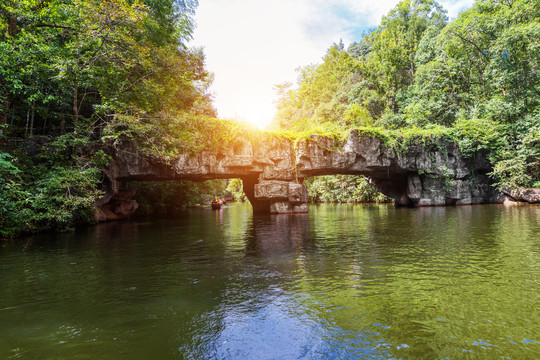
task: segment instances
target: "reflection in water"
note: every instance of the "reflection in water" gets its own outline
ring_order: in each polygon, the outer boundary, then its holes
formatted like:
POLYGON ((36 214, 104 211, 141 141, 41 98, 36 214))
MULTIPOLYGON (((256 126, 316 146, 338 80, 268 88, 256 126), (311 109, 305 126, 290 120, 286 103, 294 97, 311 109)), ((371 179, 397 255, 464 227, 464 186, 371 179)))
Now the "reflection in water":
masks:
POLYGON ((290 215, 282 214, 272 215, 256 214, 253 220, 253 224, 249 232, 246 237, 247 242, 246 247, 246 254, 251 256, 266 257, 270 257, 278 255, 292 255, 302 250, 305 241, 308 241, 309 227, 309 219, 307 214, 294 214, 290 215))
POLYGON ((538 298, 540 288, 539 207, 470 206, 442 208, 396 209, 390 206, 352 205, 312 205, 307 215, 253 215, 249 205, 236 204, 216 211, 198 209, 187 212, 180 217, 151 222, 122 222, 98 225, 72 234, 47 234, 4 245, 0 250, 0 330, 0 358, 199 359, 327 359, 379 359, 398 358, 431 359, 540 358, 538 298))

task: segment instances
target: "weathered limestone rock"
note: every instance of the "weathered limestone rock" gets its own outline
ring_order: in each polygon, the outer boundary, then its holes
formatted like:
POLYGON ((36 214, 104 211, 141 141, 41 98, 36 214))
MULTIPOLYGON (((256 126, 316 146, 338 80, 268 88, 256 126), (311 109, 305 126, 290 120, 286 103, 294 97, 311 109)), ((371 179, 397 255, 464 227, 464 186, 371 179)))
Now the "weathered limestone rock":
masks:
POLYGON ((109 198, 106 203, 100 204, 96 204, 98 210, 96 214, 96 219, 99 221, 103 221, 116 220, 128 218, 138 209, 138 205, 136 201, 130 199, 135 195, 135 191, 120 191, 109 198))
POLYGON ((456 144, 442 142, 429 146, 415 145, 399 152, 383 146, 380 139, 359 135, 357 131, 352 131, 347 141, 342 144, 335 144, 334 140, 317 135, 300 142, 297 153, 298 177, 302 178, 325 174, 360 174, 369 178, 382 193, 395 199, 397 205, 412 206, 422 206, 468 204, 502 202, 501 194, 491 187, 491 179, 485 175, 490 169, 484 155, 477 153, 476 158, 465 160, 456 144))
POLYGON ((255 185, 255 197, 262 200, 287 199, 289 191, 289 183, 285 181, 261 181, 259 184, 255 185))
POLYGON ((308 201, 307 185, 292 182, 271 180, 263 180, 254 186, 254 195, 253 202, 268 202, 270 205, 270 213, 281 213, 304 212, 304 208, 299 206, 308 201))
MULTIPOLYGON (((108 181, 108 193, 100 203, 102 207, 117 201, 122 182, 134 180, 170 180, 181 179, 199 181, 215 178, 242 178, 244 190, 255 211, 278 213, 298 213, 307 211, 305 204, 308 200, 307 187, 302 183, 305 178, 313 176, 339 174, 364 175, 384 194, 395 199, 396 205, 410 206, 454 205, 503 202, 504 197, 491 186, 491 179, 486 175, 491 169, 485 155, 479 151, 472 159, 464 158, 456 144, 443 142, 431 145, 414 145, 400 151, 385 147, 380 139, 359 133, 354 129, 346 141, 340 142, 333 138, 317 135, 299 141, 296 148, 289 139, 264 133, 253 139, 239 136, 232 146, 217 150, 207 150, 195 155, 181 154, 171 162, 165 162, 154 156, 146 155, 137 150, 137 144, 120 139, 108 146, 108 151, 115 159, 105 174, 108 181)), ((114 207, 113 213, 120 215, 130 212, 134 207, 126 204, 131 200, 124 198, 124 205, 114 207)), ((540 195, 530 195, 526 192, 516 198, 530 199, 534 202, 540 202, 540 195)))
POLYGON ((510 190, 503 190, 504 194, 508 196, 511 201, 523 202, 532 203, 540 203, 540 189, 530 188, 522 188, 524 189, 519 189, 508 191, 510 190))
POLYGON ((305 184, 293 183, 289 183, 289 193, 288 200, 293 204, 299 204, 306 203, 308 200, 308 194, 307 187, 305 184))

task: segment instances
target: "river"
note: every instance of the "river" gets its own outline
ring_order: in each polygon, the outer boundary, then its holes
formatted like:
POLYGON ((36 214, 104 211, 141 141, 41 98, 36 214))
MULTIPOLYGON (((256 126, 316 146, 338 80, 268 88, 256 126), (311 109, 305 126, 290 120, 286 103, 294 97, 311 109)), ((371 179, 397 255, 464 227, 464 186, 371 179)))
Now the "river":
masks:
POLYGON ((252 215, 250 204, 234 204, 218 211, 195 208, 173 218, 148 221, 131 221, 103 224, 70 233, 41 235, 1 244, 0 255, 0 359, 432 359, 540 359, 540 206, 475 206, 399 209, 386 205, 310 205, 308 215, 252 215))

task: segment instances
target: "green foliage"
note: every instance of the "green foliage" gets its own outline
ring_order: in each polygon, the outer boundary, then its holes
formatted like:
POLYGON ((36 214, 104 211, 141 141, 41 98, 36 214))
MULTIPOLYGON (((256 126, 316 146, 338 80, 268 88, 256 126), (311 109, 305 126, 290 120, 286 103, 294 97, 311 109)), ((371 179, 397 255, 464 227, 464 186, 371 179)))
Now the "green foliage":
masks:
POLYGON ((239 202, 243 202, 247 201, 247 197, 244 192, 243 189, 243 183, 241 179, 235 178, 237 179, 231 179, 226 189, 226 191, 233 195, 235 201, 239 202))
POLYGON ((106 154, 103 150, 98 150, 92 154, 91 161, 96 167, 100 168, 104 168, 110 165, 110 164, 113 159, 110 155, 106 154))
POLYGON ((96 168, 88 168, 83 170, 63 167, 56 167, 47 172, 42 178, 35 182, 34 197, 31 207, 33 214, 33 225, 36 230, 50 230, 61 231, 72 230, 74 227, 94 222, 93 218, 96 210, 93 205, 103 194, 95 188, 101 172, 96 168))
POLYGON ((277 113, 272 126, 276 128, 288 128, 294 131, 301 131, 309 129, 309 124, 337 123, 342 127, 348 127, 355 124, 350 122, 358 121, 354 114, 360 110, 349 109, 349 92, 352 86, 356 81, 358 62, 348 53, 344 49, 344 44, 340 43, 332 46, 324 58, 324 62, 319 66, 308 66, 298 69, 299 75, 299 86, 297 90, 286 90, 291 84, 284 84, 277 86, 276 90, 281 97, 277 105, 277 113), (342 116, 348 111, 349 116, 342 116))
POLYGON ((467 156, 471 156, 477 151, 481 150, 496 151, 503 146, 503 142, 502 127, 496 122, 491 120, 473 119, 459 119, 454 123, 453 133, 463 154, 467 156))
POLYGON ((496 154, 498 158, 495 164, 493 171, 490 175, 498 180, 497 185, 498 189, 515 189, 521 187, 539 187, 540 181, 540 121, 537 117, 536 125, 531 126, 528 130, 527 134, 521 137, 516 147, 506 147, 498 151, 496 154))
POLYGON ((429 122, 429 118, 431 114, 429 107, 425 106, 427 105, 421 101, 417 102, 411 103, 403 109, 405 120, 408 124, 413 126, 420 127, 426 126, 429 122))
POLYGON ((25 203, 28 195, 22 188, 20 176, 20 171, 12 162, 12 157, 8 154, 0 152, 0 237, 11 237, 19 233, 24 226, 25 218, 29 215, 25 208, 25 203))
POLYGON ((94 0, 60 1, 9 0, 0 3, 0 48, 3 55, 0 59, 0 125, 10 119, 10 133, 18 135, 30 135, 34 132, 58 135, 70 130, 99 133, 104 126, 114 123, 118 116, 131 116, 141 122, 160 113, 216 115, 206 92, 212 78, 204 68, 204 55, 200 49, 188 49, 184 44, 191 36, 193 25, 191 19, 197 1, 153 0, 123 0, 101 1, 94 0))
POLYGON ((172 159, 180 153, 198 154, 204 150, 214 150, 230 146, 240 134, 254 139, 261 135, 260 131, 250 124, 229 120, 224 120, 206 116, 185 114, 181 116, 175 116, 171 114, 163 113, 142 121, 136 116, 119 116, 115 123, 105 128, 103 139, 115 139, 119 137, 124 137, 131 140, 140 140, 136 142, 141 146, 141 150, 161 157, 166 160, 172 159))
POLYGON ((532 111, 538 106, 539 77, 537 71, 540 48, 536 39, 540 36, 539 9, 538 3, 519 0, 508 2, 499 2, 486 0, 476 2, 472 8, 460 14, 457 20, 449 24, 434 38, 425 41, 425 45, 418 52, 416 57, 422 59, 412 92, 416 100, 424 98, 432 114, 430 121, 449 124, 458 116, 458 112, 466 113, 468 117, 478 117, 492 119, 501 122, 512 122, 532 111))
POLYGON ((381 25, 369 36, 370 52, 361 68, 365 81, 362 91, 358 91, 358 95, 366 105, 378 111, 372 115, 377 118, 385 109, 397 113, 399 109, 399 98, 402 94, 413 81, 416 71, 416 52, 427 28, 441 29, 446 23, 446 11, 436 2, 429 0, 403 0, 382 19, 381 25))
POLYGON ((20 168, 13 163, 14 159, 8 154, 0 152, 0 236, 11 237, 24 233, 53 230, 58 231, 72 230, 74 227, 95 222, 95 209, 93 205, 102 193, 95 188, 99 181, 100 172, 97 168, 90 166, 81 169, 74 164, 66 164, 64 159, 64 165, 55 165, 55 160, 35 165, 28 159, 21 157, 17 159, 20 164, 20 168))
POLYGON ((374 121, 366 107, 356 103, 353 103, 348 106, 345 111, 343 115, 343 119, 345 124, 349 124, 349 126, 354 127, 366 127, 374 125, 374 121))
POLYGON ((335 176, 320 176, 307 179, 303 182, 307 185, 309 201, 317 203, 352 203, 375 202, 389 202, 393 201, 380 193, 362 176, 340 175, 335 176))

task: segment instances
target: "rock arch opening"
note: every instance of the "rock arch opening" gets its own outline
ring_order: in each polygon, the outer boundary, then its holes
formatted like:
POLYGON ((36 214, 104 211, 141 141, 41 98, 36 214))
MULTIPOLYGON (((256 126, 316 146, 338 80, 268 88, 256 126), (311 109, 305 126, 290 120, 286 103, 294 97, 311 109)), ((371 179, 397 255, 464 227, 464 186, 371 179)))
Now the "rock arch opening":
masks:
POLYGON ((202 181, 209 179, 239 178, 243 180, 244 191, 256 212, 284 213, 299 213, 307 211, 308 194, 304 179, 320 175, 362 175, 368 178, 381 193, 394 199, 397 206, 423 206, 472 204, 502 202, 505 198, 491 186, 492 180, 486 175, 491 169, 483 154, 478 154, 472 159, 464 158, 456 144, 440 140, 430 145, 419 143, 400 150, 385 146, 381 139, 352 130, 347 140, 338 141, 332 137, 313 135, 294 143, 290 139, 267 133, 251 138, 239 136, 231 146, 218 149, 209 149, 194 155, 184 153, 169 161, 141 152, 133 141, 117 141, 106 148, 114 160, 105 172, 108 183, 107 193, 100 205, 106 205, 119 196, 121 188, 120 184, 131 181, 182 180, 202 181))

